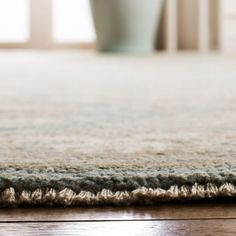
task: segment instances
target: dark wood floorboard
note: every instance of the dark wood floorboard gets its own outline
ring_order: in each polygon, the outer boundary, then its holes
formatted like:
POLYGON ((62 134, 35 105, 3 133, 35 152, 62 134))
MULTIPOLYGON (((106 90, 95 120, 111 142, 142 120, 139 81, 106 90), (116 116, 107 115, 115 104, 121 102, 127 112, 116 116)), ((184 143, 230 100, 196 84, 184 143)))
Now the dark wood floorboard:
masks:
POLYGON ((9 209, 0 209, 0 222, 37 221, 92 221, 99 220, 97 221, 105 220, 109 221, 116 220, 150 220, 189 219, 216 219, 227 218, 229 219, 236 218, 236 203, 195 203, 193 204, 166 204, 153 207, 130 207, 116 208, 112 207, 100 208, 53 208, 49 209, 43 208, 9 209))
POLYGON ((228 235, 236 235, 236 220, 225 220, 185 220, 163 221, 140 221, 98 222, 68 222, 30 223, 1 223, 1 235, 27 236, 29 235, 56 236, 67 235, 100 236, 112 235, 133 236, 131 235, 140 236, 148 235, 149 236, 155 235, 162 236, 168 236, 185 235, 190 236, 194 235, 198 236, 207 235, 217 235, 221 236, 228 235))
POLYGON ((159 206, 151 207, 129 207, 117 208, 113 207, 99 208, 38 208, 0 209, 0 236, 11 235, 21 236, 28 235, 86 235, 123 235, 121 236, 130 235, 140 236, 165 235, 192 235, 217 235, 221 236, 228 235, 236 236, 236 204, 232 202, 227 203, 203 203, 181 204, 163 204, 159 206))

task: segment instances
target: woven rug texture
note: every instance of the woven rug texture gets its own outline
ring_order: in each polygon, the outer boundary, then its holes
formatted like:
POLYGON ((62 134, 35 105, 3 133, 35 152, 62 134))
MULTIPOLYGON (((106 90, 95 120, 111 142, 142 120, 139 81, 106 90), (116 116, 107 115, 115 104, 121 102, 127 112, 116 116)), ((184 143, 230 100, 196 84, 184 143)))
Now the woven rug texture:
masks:
POLYGON ((148 204, 157 204, 163 201, 225 198, 226 197, 234 198, 236 194, 236 77, 234 58, 214 55, 210 56, 184 55, 169 56, 165 55, 142 56, 103 55, 75 52, 62 53, 18 52, 1 52, 0 57, 0 206, 40 205, 57 206, 80 206, 148 204))

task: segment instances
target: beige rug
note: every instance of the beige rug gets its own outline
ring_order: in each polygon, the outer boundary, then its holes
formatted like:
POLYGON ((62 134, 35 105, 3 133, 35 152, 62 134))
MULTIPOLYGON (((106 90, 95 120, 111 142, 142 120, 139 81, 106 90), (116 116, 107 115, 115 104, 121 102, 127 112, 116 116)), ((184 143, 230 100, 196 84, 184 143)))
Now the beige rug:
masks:
POLYGON ((0 206, 39 205, 59 205, 72 206, 120 204, 156 204, 162 201, 177 200, 188 200, 205 198, 236 197, 236 86, 235 57, 185 55, 175 56, 156 55, 143 57, 85 54, 78 52, 63 53, 17 52, 0 52, 0 206))

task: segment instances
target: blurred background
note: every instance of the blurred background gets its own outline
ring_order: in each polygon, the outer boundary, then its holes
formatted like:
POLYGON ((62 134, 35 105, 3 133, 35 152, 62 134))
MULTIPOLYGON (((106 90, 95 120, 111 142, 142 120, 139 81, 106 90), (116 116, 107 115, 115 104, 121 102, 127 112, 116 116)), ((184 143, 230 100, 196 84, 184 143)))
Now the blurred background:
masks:
MULTIPOLYGON (((90 0, 0 0, 0 48, 4 49, 15 48, 54 49, 67 49, 72 48, 87 49, 91 49, 95 48, 97 40, 91 13, 90 0)), ((184 50, 205 51, 236 52, 236 0, 164 0, 161 5, 160 14, 160 18, 157 22, 157 29, 155 41, 155 49, 173 52, 184 50)), ((146 16, 150 13, 146 10, 146 16)))

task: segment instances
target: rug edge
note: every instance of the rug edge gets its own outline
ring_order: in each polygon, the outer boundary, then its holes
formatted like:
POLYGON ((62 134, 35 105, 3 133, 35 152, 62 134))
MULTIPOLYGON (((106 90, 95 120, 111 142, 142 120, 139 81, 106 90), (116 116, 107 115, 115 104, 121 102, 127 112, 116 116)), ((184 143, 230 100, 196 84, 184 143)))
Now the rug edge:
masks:
POLYGON ((24 190, 20 192, 15 191, 15 189, 11 187, 7 188, 0 193, 1 196, 0 201, 0 207, 38 206, 61 206, 65 207, 76 206, 89 206, 124 205, 126 206, 139 204, 144 205, 154 205, 162 202, 177 201, 183 201, 218 198, 229 197, 236 197, 236 186, 230 183, 225 183, 219 187, 212 183, 210 183, 203 185, 196 183, 191 186, 184 185, 179 187, 176 185, 171 186, 168 190, 157 188, 155 189, 142 187, 131 191, 119 191, 113 192, 108 189, 104 189, 100 192, 94 193, 87 191, 82 191, 78 193, 74 192, 72 189, 66 188, 60 191, 51 188, 44 191, 40 189, 33 191, 24 190))

